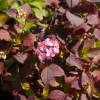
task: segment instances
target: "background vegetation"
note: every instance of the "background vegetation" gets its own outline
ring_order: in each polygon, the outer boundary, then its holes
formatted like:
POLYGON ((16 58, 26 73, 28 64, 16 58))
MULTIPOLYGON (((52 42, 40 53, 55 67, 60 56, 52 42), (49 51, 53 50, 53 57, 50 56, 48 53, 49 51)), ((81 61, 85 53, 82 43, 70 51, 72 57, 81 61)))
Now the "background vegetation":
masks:
POLYGON ((0 99, 5 100, 64 100, 100 100, 100 41, 100 4, 99 0, 0 0, 0 99))

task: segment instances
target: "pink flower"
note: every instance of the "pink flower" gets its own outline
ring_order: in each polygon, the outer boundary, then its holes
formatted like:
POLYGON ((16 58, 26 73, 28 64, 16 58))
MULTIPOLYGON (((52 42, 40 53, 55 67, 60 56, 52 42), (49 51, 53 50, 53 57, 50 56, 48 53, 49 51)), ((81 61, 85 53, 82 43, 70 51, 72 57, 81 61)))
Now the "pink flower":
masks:
POLYGON ((53 59, 51 58, 55 57, 58 53, 59 55, 59 45, 58 41, 53 39, 48 38, 43 41, 38 43, 38 45, 36 49, 36 53, 38 56, 38 57, 41 61, 53 59))

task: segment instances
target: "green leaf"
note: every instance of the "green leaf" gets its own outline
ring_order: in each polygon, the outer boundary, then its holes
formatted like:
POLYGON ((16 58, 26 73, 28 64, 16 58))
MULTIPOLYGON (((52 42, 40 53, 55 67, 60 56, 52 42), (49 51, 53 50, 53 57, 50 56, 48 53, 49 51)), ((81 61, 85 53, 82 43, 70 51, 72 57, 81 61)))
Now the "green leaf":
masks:
POLYGON ((19 9, 19 4, 16 2, 12 4, 11 7, 13 9, 19 9))
POLYGON ((14 38, 12 41, 14 46, 19 45, 20 45, 22 41, 21 40, 20 38, 14 38))
POLYGON ((0 11, 3 11, 8 9, 8 5, 7 0, 0 0, 0 11))
POLYGON ((30 3, 30 5, 38 8, 41 9, 45 7, 45 3, 41 0, 34 0, 34 1, 30 3))
POLYGON ((36 17, 41 20, 43 19, 43 10, 37 9, 39 8, 35 8, 33 9, 32 9, 35 14, 36 17))
POLYGON ((88 50, 87 48, 83 48, 81 53, 82 53, 83 58, 87 58, 88 50))
POLYGON ((34 0, 23 0, 24 2, 25 3, 31 4, 30 3, 34 0))
POLYGON ((33 27, 33 23, 31 22, 26 22, 25 25, 24 30, 25 32, 29 32, 32 27, 33 27))
POLYGON ((99 40, 94 43, 94 48, 100 48, 100 40, 99 40))
POLYGON ((8 16, 6 14, 2 13, 0 13, 0 27, 2 27, 8 19, 8 16))
POLYGON ((31 96, 35 94, 34 93, 32 89, 28 89, 30 90, 25 91, 25 93, 27 96, 31 96))

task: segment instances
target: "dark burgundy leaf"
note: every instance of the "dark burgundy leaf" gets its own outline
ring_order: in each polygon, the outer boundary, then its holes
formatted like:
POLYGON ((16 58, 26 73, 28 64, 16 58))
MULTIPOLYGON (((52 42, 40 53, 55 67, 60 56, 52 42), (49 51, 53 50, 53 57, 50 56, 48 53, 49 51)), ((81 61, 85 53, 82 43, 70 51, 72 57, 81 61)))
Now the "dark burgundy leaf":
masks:
POLYGON ((52 5, 53 4, 57 6, 58 6, 59 2, 59 0, 45 0, 46 4, 48 5, 52 5))
POLYGON ((84 62, 79 58, 73 55, 70 55, 66 60, 69 64, 75 66, 79 69, 82 69, 84 66, 84 62))
POLYGON ((4 40, 9 42, 9 41, 13 40, 12 39, 8 31, 3 29, 0 29, 0 40, 4 40))
POLYGON ((72 46, 71 50, 76 53, 77 51, 78 53, 79 48, 81 45, 83 41, 79 40, 75 43, 76 44, 72 46))
POLYGON ((27 58, 28 56, 28 54, 26 53, 22 53, 18 52, 15 56, 14 54, 14 58, 19 62, 23 64, 27 58))
POLYGON ((33 34, 32 33, 28 34, 28 35, 24 37, 23 42, 23 46, 29 47, 33 45, 36 40, 36 36, 33 34))
POLYGON ((94 70, 92 73, 92 74, 94 78, 94 86, 99 93, 100 91, 100 70, 94 70))
POLYGON ((0 62, 0 74, 1 76, 4 72, 4 63, 2 62, 0 62))
POLYGON ((94 32, 95 38, 99 40, 100 40, 100 29, 95 29, 94 32))
POLYGON ((77 6, 79 4, 80 0, 66 0, 67 5, 71 8, 77 6))
POLYGON ((48 66, 49 67, 44 68, 41 74, 42 81, 47 85, 49 84, 49 81, 55 77, 59 77, 64 76, 64 71, 60 68, 61 67, 55 64, 52 64, 48 66))
POLYGON ((69 21, 69 23, 70 21, 72 25, 78 26, 84 23, 86 21, 84 19, 71 13, 72 12, 67 11, 66 14, 66 16, 69 21))
POLYGON ((48 97, 49 99, 56 100, 65 100, 66 96, 64 92, 59 90, 54 90, 52 91, 51 91, 48 97))
POLYGON ((97 6, 94 4, 90 2, 84 2, 83 5, 83 11, 84 11, 90 14, 97 14, 98 12, 97 6))

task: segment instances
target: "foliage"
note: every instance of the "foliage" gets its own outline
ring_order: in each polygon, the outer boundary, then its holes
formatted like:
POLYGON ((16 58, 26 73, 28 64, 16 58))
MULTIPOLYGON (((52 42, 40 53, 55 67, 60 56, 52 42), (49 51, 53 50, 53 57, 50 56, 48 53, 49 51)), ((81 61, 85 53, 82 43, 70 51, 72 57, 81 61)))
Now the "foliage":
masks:
POLYGON ((99 100, 100 98, 100 39, 100 4, 99 0, 0 0, 0 99, 4 95, 8 95, 2 100, 99 100))

